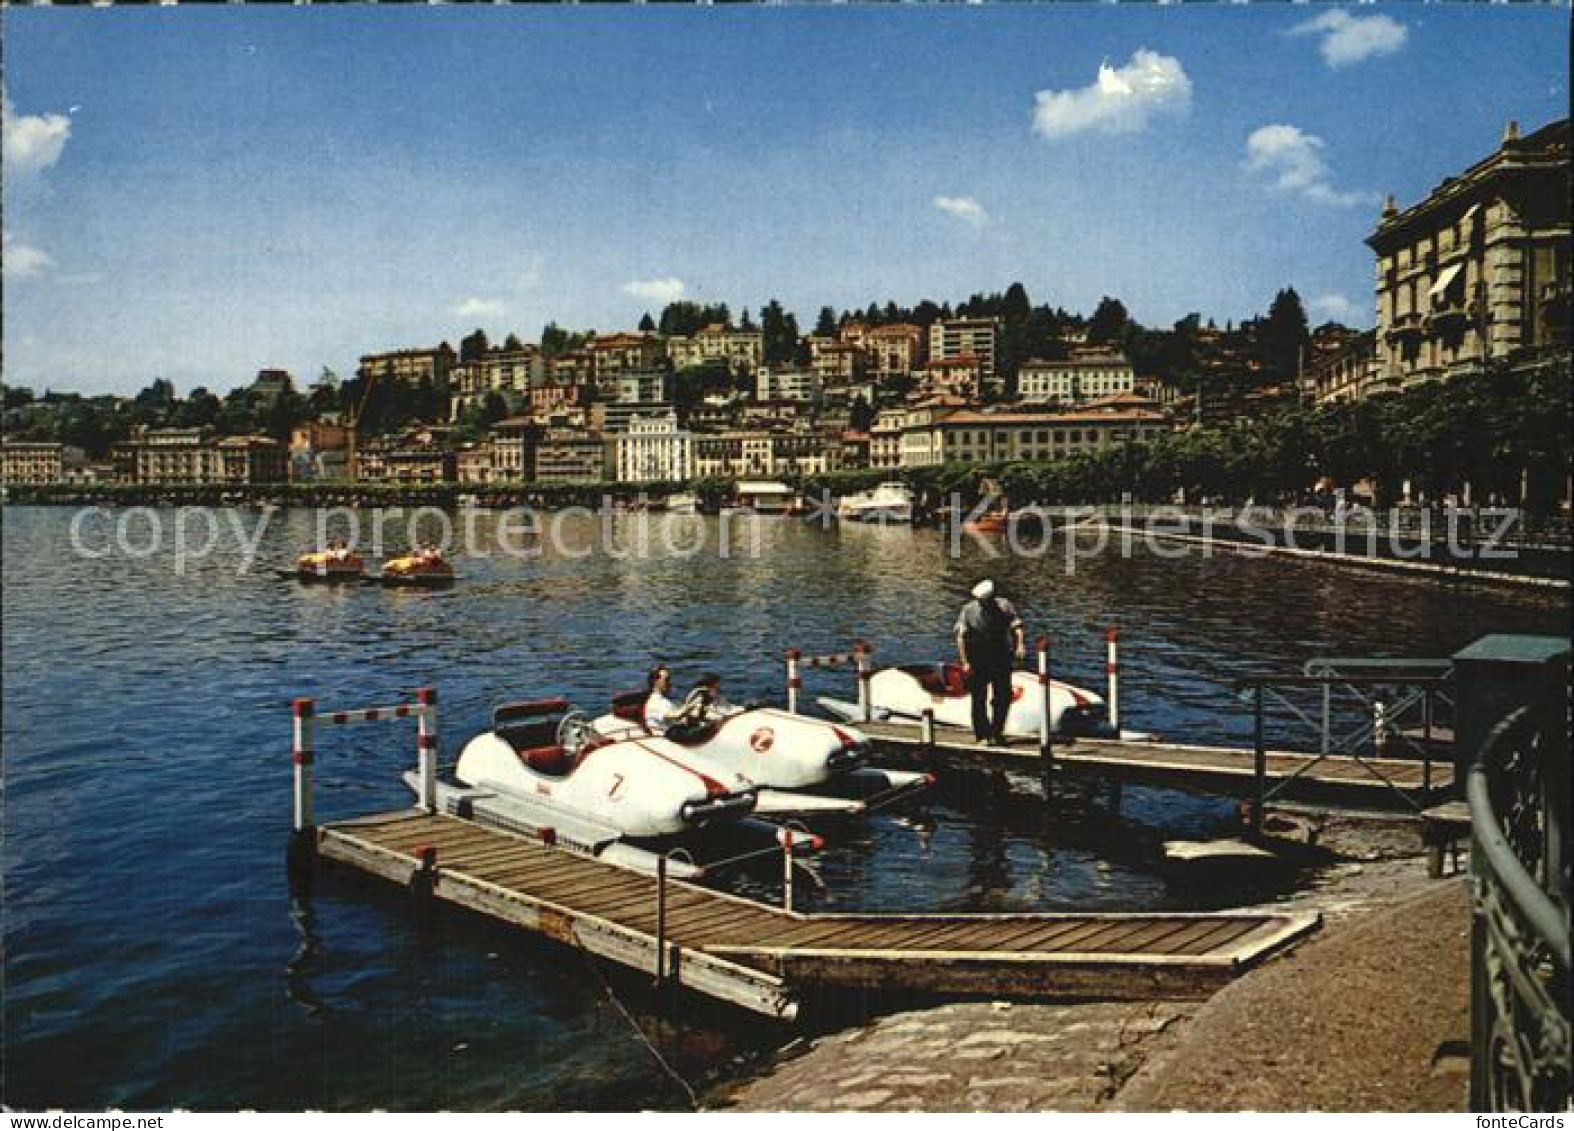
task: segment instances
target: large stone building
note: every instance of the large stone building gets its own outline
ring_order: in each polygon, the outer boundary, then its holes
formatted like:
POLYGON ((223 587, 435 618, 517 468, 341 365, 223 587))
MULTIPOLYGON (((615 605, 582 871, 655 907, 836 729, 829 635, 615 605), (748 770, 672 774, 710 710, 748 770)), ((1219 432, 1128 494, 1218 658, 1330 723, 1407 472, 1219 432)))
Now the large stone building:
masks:
POLYGON ((1497 150, 1457 176, 1447 178, 1425 199, 1401 212, 1390 197, 1377 229, 1367 240, 1377 257, 1377 327, 1373 391, 1393 391, 1421 382, 1477 372, 1494 365, 1525 366, 1567 348, 1570 289, 1570 121, 1564 118, 1523 137, 1511 121, 1497 150))
POLYGON ((953 462, 990 463, 1009 461, 1050 461, 1082 453, 1099 451, 1158 436, 1170 430, 1168 417, 1148 402, 1139 405, 1124 398, 1111 398, 1112 403, 1069 412, 1031 411, 990 412, 968 409, 913 411, 902 433, 902 460, 904 467, 953 462))
POLYGON ((267 484, 285 482, 288 477, 287 447, 268 436, 235 436, 216 439, 204 428, 149 430, 136 439, 115 447, 116 478, 141 484, 178 486, 267 484))
POLYGON ((53 442, 26 442, 7 439, 0 446, 0 481, 8 485, 47 485, 67 481, 67 471, 83 464, 86 456, 80 449, 53 442))
POLYGON ((839 466, 841 455, 840 436, 830 437, 813 430, 776 431, 772 430, 749 430, 715 434, 695 435, 693 443, 695 477, 782 476, 824 473, 839 466))
POLYGON ((693 436, 679 427, 676 413, 669 411, 663 414, 635 417, 629 422, 625 431, 616 437, 616 462, 615 477, 619 482, 632 483, 683 482, 692 476, 693 436))
POLYGON ((1070 359, 1049 361, 1034 359, 1021 364, 1017 378, 1017 394, 1025 401, 1073 405, 1134 391, 1136 382, 1135 371, 1124 355, 1117 351, 1077 350, 1070 359))

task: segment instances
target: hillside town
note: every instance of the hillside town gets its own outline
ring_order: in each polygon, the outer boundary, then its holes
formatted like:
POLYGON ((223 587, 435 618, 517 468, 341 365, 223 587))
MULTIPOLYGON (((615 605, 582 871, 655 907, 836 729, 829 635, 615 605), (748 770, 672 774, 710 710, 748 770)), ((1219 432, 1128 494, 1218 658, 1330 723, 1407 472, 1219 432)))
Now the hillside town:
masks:
POLYGON ((727 305, 676 301, 630 330, 571 332, 549 324, 534 342, 511 334, 496 344, 479 328, 458 342, 377 344, 347 379, 325 369, 314 381, 271 367, 223 398, 201 387, 183 397, 160 379, 131 399, 6 387, 3 480, 8 485, 247 486, 344 482, 389 486, 674 485, 710 478, 800 479, 840 471, 1055 462, 1112 455, 1183 431, 1262 424, 1289 410, 1370 401, 1450 379, 1557 374, 1567 363, 1570 289, 1568 171, 1570 128, 1567 118, 1524 135, 1510 122, 1496 150, 1403 210, 1391 197, 1367 242, 1375 257, 1374 328, 1363 332, 1332 321, 1311 327, 1299 294, 1286 287, 1262 317, 1222 326, 1195 313, 1161 330, 1137 324, 1118 299, 1106 297, 1089 317, 1034 303, 1021 283, 958 303, 873 304, 862 310, 822 309, 809 333, 777 302, 734 316, 727 305))

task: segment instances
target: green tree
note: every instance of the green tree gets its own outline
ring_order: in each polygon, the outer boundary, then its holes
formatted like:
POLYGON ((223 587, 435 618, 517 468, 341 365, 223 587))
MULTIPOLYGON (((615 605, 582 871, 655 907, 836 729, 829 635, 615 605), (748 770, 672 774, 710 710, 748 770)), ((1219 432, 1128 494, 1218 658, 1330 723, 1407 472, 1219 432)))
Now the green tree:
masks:
POLYGON ((1112 344, 1122 341, 1129 319, 1126 307, 1117 299, 1105 295, 1101 300, 1088 324, 1087 337, 1090 342, 1102 344, 1112 344))
POLYGON ((1310 350, 1310 336, 1306 314, 1299 296, 1292 286, 1277 293, 1264 320, 1259 324, 1257 332, 1259 353, 1270 373, 1280 380, 1289 380, 1297 375, 1310 350))
POLYGON ((462 339, 460 344, 459 357, 460 362, 468 362, 478 360, 490 350, 490 344, 486 333, 480 328, 476 328, 473 332, 462 339))
POLYGON ((829 306, 823 306, 819 313, 816 324, 814 334, 821 337, 835 337, 838 329, 838 322, 835 310, 829 306))

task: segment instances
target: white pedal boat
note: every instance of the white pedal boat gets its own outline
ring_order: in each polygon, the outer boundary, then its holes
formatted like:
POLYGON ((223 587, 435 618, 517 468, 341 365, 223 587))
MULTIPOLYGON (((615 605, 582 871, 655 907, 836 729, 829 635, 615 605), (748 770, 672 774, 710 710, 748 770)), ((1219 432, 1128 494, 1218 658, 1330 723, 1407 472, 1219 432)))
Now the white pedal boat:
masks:
MULTIPOLYGON (((878 721, 920 726, 924 711, 932 711, 936 725, 972 731, 971 697, 962 667, 949 662, 898 666, 877 670, 870 678, 871 716, 878 721)), ((1064 736, 1114 737, 1103 698, 1095 693, 1052 679, 1050 702, 1052 734, 1064 736)), ((1039 736, 1044 707, 1037 673, 1017 671, 1012 674, 1012 698, 1004 730, 1007 737, 1034 737, 1039 736)), ((862 718, 858 703, 832 698, 819 698, 817 703, 833 716, 853 723, 862 718)))
MULTIPOLYGON (((919 789, 932 783, 933 775, 868 766, 872 743, 856 730, 825 720, 768 707, 755 707, 714 716, 690 734, 669 730, 660 740, 680 749, 683 757, 693 756, 737 774, 758 788, 756 814, 763 816, 863 813, 874 799, 890 800, 894 794, 919 789)), ((595 731, 606 736, 649 740, 651 735, 642 721, 647 692, 633 691, 613 696, 613 711, 594 720, 595 731)))
MULTIPOLYGON (((493 727, 465 744, 454 771, 454 784, 439 781, 437 803, 440 810, 529 835, 568 849, 650 873, 656 869, 660 853, 631 841, 661 842, 709 827, 738 826, 756 808, 757 790, 745 777, 656 736, 607 737, 593 732, 588 717, 561 698, 502 705, 493 711, 493 727)), ((676 879, 702 876, 703 864, 670 859, 668 872, 676 879)), ((753 822, 778 841, 786 834, 807 848, 819 847, 818 838, 753 822)), ((413 772, 405 778, 416 789, 413 772)))

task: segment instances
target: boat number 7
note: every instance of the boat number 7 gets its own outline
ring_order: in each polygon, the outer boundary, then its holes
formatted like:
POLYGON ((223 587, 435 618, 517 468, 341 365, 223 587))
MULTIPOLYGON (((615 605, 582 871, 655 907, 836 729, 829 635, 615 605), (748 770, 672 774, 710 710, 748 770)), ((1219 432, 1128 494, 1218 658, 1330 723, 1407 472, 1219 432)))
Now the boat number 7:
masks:
POLYGON ((623 774, 614 774, 612 784, 608 793, 608 798, 616 798, 625 779, 623 774))

